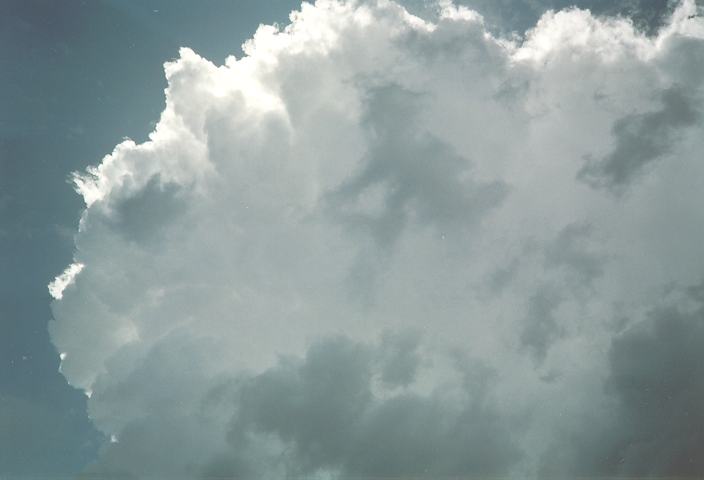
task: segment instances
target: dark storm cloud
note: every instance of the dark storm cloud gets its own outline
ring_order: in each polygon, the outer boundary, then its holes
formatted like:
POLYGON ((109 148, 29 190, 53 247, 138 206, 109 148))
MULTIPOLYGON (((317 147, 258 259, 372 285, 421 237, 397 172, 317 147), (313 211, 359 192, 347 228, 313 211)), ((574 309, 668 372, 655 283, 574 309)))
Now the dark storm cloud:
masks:
MULTIPOLYGON (((258 435, 273 435, 285 444, 284 457, 277 460, 289 475, 308 475, 329 468, 351 476, 444 475, 499 475, 505 473, 521 456, 513 441, 509 425, 495 413, 491 405, 491 372, 480 364, 458 360, 458 372, 462 379, 456 399, 441 389, 423 396, 408 390, 381 397, 375 392, 374 381, 380 374, 382 379, 388 374, 387 347, 390 340, 388 336, 377 346, 362 344, 340 337, 323 340, 311 346, 304 359, 282 358, 277 366, 242 382, 237 393, 236 416, 229 435, 235 457, 224 455, 211 464, 206 475, 256 474, 257 466, 250 460, 259 456, 250 450, 257 447, 254 438, 258 435), (248 452, 246 458, 238 457, 238 452, 248 452)), ((394 359, 394 369, 412 373, 418 360, 406 354, 394 359)), ((408 374, 403 381, 414 380, 408 374)))
POLYGON ((661 97, 662 108, 654 111, 629 115, 617 121, 612 128, 615 146, 612 152, 600 159, 588 158, 588 163, 579 171, 578 178, 596 187, 604 187, 616 192, 622 191, 647 165, 672 152, 682 129, 696 124, 701 118, 700 101, 691 93, 676 86, 662 92, 661 97))

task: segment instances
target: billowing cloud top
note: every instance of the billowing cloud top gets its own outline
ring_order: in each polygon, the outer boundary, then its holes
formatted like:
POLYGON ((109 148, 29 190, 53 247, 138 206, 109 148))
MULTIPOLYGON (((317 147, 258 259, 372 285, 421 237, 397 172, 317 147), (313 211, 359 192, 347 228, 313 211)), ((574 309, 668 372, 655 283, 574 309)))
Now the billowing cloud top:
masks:
POLYGON ((624 18, 597 18, 578 8, 546 13, 523 40, 492 37, 476 12, 441 1, 434 19, 418 19, 393 1, 320 1, 302 6, 285 28, 263 25, 244 47, 245 56, 218 67, 185 47, 177 60, 166 63, 166 108, 146 143, 123 142, 96 167, 74 178, 86 205, 76 237, 75 264, 55 281, 51 337, 63 357, 62 372, 70 383, 91 393, 88 413, 111 440, 89 472, 146 478, 228 476, 259 478, 412 475, 591 475, 624 474, 687 475, 704 473, 704 375, 704 316, 702 291, 704 224, 702 100, 704 73, 704 23, 693 0, 683 1, 656 36, 644 36, 624 18))

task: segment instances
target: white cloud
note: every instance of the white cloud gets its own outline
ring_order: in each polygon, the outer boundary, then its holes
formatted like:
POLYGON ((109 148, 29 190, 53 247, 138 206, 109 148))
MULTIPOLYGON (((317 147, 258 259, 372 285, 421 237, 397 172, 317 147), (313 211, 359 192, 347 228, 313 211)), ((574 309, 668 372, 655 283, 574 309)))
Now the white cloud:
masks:
POLYGON ((81 272, 84 267, 84 265, 80 263, 74 263, 70 265, 47 286, 50 294, 53 298, 58 300, 62 299, 64 290, 70 285, 74 283, 76 276, 81 272))
MULTIPOLYGON (((603 390, 611 341, 625 319, 636 319, 669 284, 696 284, 704 271, 701 243, 704 232, 700 120, 668 124, 670 113, 660 114, 663 93, 675 88, 694 106, 701 93, 702 71, 677 60, 703 50, 702 18, 693 16, 694 2, 685 1, 657 37, 645 37, 624 20, 598 18, 578 9, 546 14, 522 42, 492 37, 474 12, 443 2, 435 23, 414 17, 393 2, 342 2, 321 0, 296 12, 283 30, 263 25, 244 47, 245 56, 218 67, 187 48, 166 65, 166 107, 147 143, 124 141, 95 168, 74 178, 86 205, 76 239, 76 263, 49 286, 55 299, 50 335, 63 357, 62 371, 71 384, 90 392, 89 412, 97 427, 121 441, 107 446, 94 471, 131 473, 143 476, 199 476, 206 470, 259 478, 268 459, 325 441, 319 430, 300 423, 253 421, 236 430, 242 387, 272 377, 268 386, 296 391, 307 384, 299 367, 310 343, 332 335, 344 335, 357 345, 373 344, 382 332, 411 330, 418 333, 418 353, 404 353, 397 368, 403 382, 384 384, 384 368, 368 370, 374 395, 358 418, 395 418, 387 410, 405 398, 426 415, 428 397, 448 407, 438 418, 451 423, 459 415, 467 428, 506 429, 486 450, 488 467, 510 450, 512 473, 538 473, 555 437, 588 424, 597 429, 612 399, 603 390), (646 162, 631 162, 619 124, 632 118, 657 130, 669 145, 646 162), (578 175, 592 158, 629 171, 620 196, 585 181, 578 175), (491 407, 469 414, 464 409, 466 392, 491 396, 491 407), (481 366, 458 379, 458 364, 467 356, 481 366), (75 275, 75 265, 86 265, 75 288, 63 291, 75 275), (232 447, 246 444, 247 462, 232 447), (467 389, 449 388, 463 381, 467 389)), ((323 459, 306 450, 290 464, 325 471, 361 471, 337 450, 323 459)), ((462 473, 461 450, 437 456, 436 472, 462 473)), ((369 443, 373 428, 358 434, 369 443)), ((562 459, 565 472, 578 463, 562 459)))

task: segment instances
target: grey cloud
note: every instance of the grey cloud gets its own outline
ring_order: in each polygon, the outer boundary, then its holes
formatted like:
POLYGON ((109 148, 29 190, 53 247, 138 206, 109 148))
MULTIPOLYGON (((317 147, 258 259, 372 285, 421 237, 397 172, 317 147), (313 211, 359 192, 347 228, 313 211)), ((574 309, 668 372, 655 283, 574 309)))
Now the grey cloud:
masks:
POLYGON ((532 239, 525 242, 518 253, 513 256, 502 266, 493 271, 487 281, 494 292, 499 293, 505 289, 521 271, 521 266, 533 257, 538 256, 546 270, 561 276, 560 288, 564 288, 574 293, 580 293, 584 290, 590 288, 593 284, 603 273, 604 266, 608 258, 607 254, 600 250, 594 238, 594 228, 586 223, 571 223, 564 227, 550 240, 542 244, 532 239))
POLYGON ((371 89, 367 99, 366 126, 370 139, 366 162, 361 171, 329 194, 330 210, 341 216, 350 228, 366 230, 382 245, 391 245, 411 219, 440 228, 455 228, 474 224, 491 209, 497 206, 507 194, 507 186, 501 182, 480 182, 471 178, 471 163, 437 138, 423 130, 418 124, 416 111, 423 102, 422 96, 394 85, 371 89), (373 195, 375 188, 380 190, 380 208, 370 212, 356 207, 367 197, 373 195))
POLYGON ((536 361, 540 362, 544 359, 551 344, 562 335, 562 330, 555 316, 554 312, 561 300, 559 294, 548 288, 543 288, 529 299, 527 309, 524 320, 520 339, 523 345, 528 348, 533 355, 536 361))
POLYGON ((406 386, 414 380, 422 359, 418 350, 420 338, 419 332, 413 331, 404 331, 399 333, 390 332, 386 332, 382 338, 381 348, 379 348, 381 369, 381 377, 382 381, 391 386, 406 386))
POLYGON ((517 273, 520 265, 520 257, 514 257, 509 263, 495 270, 488 279, 488 283, 494 293, 500 293, 510 282, 517 273))
POLYGON ((78 477, 83 479, 100 478, 119 478, 123 479, 160 478, 166 476, 181 477, 194 471, 197 466, 189 463, 190 454, 183 451, 193 447, 192 437, 193 429, 193 422, 180 416, 165 414, 145 413, 138 421, 132 422, 123 429, 118 439, 113 443, 106 443, 96 464, 89 465, 78 477))
POLYGON ((155 175, 140 191, 125 199, 116 207, 112 218, 107 219, 114 229, 128 239, 141 244, 146 244, 163 241, 163 236, 166 232, 166 227, 177 217, 183 214, 187 209, 187 203, 183 193, 184 188, 176 184, 162 182, 160 175, 155 175))
MULTIPOLYGON (((404 390, 390 396, 378 396, 373 386, 375 378, 388 374, 383 355, 390 341, 388 335, 378 347, 361 344, 342 337, 328 339, 311 346, 304 359, 282 358, 277 366, 259 375, 242 381, 237 392, 237 413, 229 436, 234 452, 251 451, 254 435, 274 435, 286 445, 280 467, 289 475, 307 475, 324 470, 337 471, 344 476, 453 475, 493 475, 505 473, 521 457, 507 424, 492 408, 489 397, 491 386, 484 367, 465 362, 461 364, 460 396, 454 401, 441 389, 426 395, 404 390)), ((257 471, 250 460, 222 455, 206 471, 230 474, 257 471)), ((404 371, 411 371, 418 360, 406 357, 404 371)), ((398 358, 396 368, 405 361, 398 358)), ((251 454, 246 458, 258 458, 251 454)))
POLYGON ((612 134, 615 140, 615 146, 613 151, 599 160, 589 157, 585 166, 579 171, 578 178, 595 187, 604 187, 616 192, 621 191, 649 164, 672 152, 681 129, 694 125, 700 120, 701 116, 699 101, 692 93, 675 86, 661 92, 662 109, 644 113, 631 114, 616 121, 612 129, 612 134))
POLYGON ((578 281, 583 285, 589 285, 603 273, 604 257, 590 247, 590 241, 593 228, 587 224, 570 224, 562 230, 551 244, 547 245, 543 252, 545 264, 548 268, 564 268, 576 276, 578 281))
POLYGON ((213 347, 210 342, 187 335, 176 327, 173 332, 163 338, 147 352, 142 352, 137 345, 126 346, 111 359, 106 370, 95 382, 92 398, 99 401, 90 404, 88 412, 93 420, 102 424, 112 439, 105 443, 97 459, 82 471, 83 478, 132 478, 197 477, 201 470, 204 459, 212 456, 212 452, 220 450, 225 443, 225 430, 221 420, 208 398, 203 398, 203 392, 210 390, 220 379, 213 379, 208 373, 208 364, 216 360, 203 354, 213 347), (113 418, 116 411, 130 419, 113 418))
POLYGON ((543 458, 542 474, 550 475, 658 476, 697 477, 704 469, 701 448, 704 442, 704 308, 697 294, 701 287, 681 290, 683 297, 673 303, 655 308, 612 341, 608 356, 608 373, 604 385, 605 402, 597 402, 584 412, 586 417, 579 422, 576 430, 565 429, 550 453, 543 458), (683 305, 690 301, 699 305, 689 310, 683 305))
POLYGON ((623 438, 619 448, 620 472, 638 475, 642 474, 696 476, 704 470, 704 459, 700 453, 704 442, 704 323, 704 307, 690 313, 675 307, 664 307, 651 312, 645 321, 634 326, 615 340, 610 353, 611 373, 607 383, 608 389, 620 401, 621 411, 618 435, 623 438))
POLYGON ((682 88, 686 90, 695 92, 699 90, 704 80, 704 40, 697 38, 691 38, 679 36, 670 40, 667 45, 670 53, 667 57, 663 59, 662 67, 668 71, 673 72, 682 88))
POLYGON ((520 331, 520 343, 526 347, 537 363, 541 363, 545 358, 552 344, 565 335, 565 328, 555 311, 564 300, 583 300, 589 297, 594 281, 602 275, 606 257, 594 247, 592 235, 593 229, 589 224, 569 224, 558 232, 554 238, 543 245, 538 245, 535 241, 527 242, 519 255, 515 256, 506 266, 495 271, 489 280, 495 293, 500 293, 514 278, 520 271, 521 264, 529 260, 531 256, 538 255, 545 269, 545 278, 536 280, 536 290, 527 300, 520 331))
POLYGON ((504 291, 511 283, 520 272, 525 260, 540 251, 537 243, 531 239, 523 243, 523 244, 517 253, 511 255, 501 264, 494 269, 486 279, 487 284, 493 293, 498 294, 504 291))

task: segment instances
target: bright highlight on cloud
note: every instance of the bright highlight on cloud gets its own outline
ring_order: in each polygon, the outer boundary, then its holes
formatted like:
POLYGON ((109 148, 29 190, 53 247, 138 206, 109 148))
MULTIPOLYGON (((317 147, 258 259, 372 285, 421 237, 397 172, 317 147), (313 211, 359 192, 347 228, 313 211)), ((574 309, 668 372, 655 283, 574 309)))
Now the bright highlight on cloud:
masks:
POLYGON ((703 439, 704 255, 702 92, 704 82, 704 23, 693 1, 683 1, 657 35, 646 37, 623 18, 597 18, 578 8, 547 13, 522 41, 491 36, 478 13, 441 1, 434 18, 418 19, 393 1, 319 1, 293 13, 287 27, 262 26, 244 48, 245 56, 218 67, 185 47, 177 60, 166 63, 166 108, 146 143, 123 142, 96 167, 74 178, 86 205, 76 238, 76 262, 48 287, 54 299, 51 336, 62 357, 62 372, 72 385, 90 392, 89 415, 110 440, 89 472, 150 478, 227 476, 245 478, 384 476, 692 475, 704 472, 703 439))
POLYGON ((48 285, 48 289, 51 296, 55 299, 59 300, 63 298, 63 293, 66 288, 74 282, 76 276, 81 272, 84 267, 84 265, 80 263, 74 263, 70 265, 48 285))

